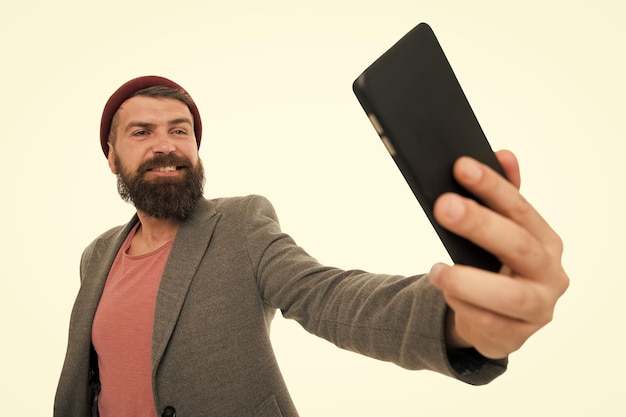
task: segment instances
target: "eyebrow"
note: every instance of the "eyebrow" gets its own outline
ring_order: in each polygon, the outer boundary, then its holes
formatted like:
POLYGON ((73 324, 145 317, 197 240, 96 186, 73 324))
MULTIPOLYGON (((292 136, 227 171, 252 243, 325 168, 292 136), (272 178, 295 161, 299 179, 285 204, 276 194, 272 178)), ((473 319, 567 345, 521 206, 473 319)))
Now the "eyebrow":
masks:
MULTIPOLYGON (((148 129, 154 128, 157 124, 147 122, 135 121, 131 121, 125 126, 125 131, 128 131, 135 127, 147 128, 148 129)), ((185 117, 173 119, 167 122, 168 126, 171 126, 181 124, 188 124, 193 126, 191 119, 185 117)))
POLYGON ((182 124, 186 123, 190 125, 193 125, 192 120, 188 118, 184 117, 183 118, 179 118, 171 120, 168 123, 168 125, 173 125, 182 124))

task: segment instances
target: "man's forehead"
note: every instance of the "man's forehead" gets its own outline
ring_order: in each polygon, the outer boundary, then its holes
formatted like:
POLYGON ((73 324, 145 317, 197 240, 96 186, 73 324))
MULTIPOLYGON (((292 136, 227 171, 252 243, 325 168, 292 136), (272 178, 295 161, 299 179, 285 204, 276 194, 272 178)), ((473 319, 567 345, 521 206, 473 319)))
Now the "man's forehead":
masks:
POLYGON ((156 98, 152 97, 136 96, 125 101, 118 110, 117 115, 118 120, 117 127, 120 131, 128 131, 135 127, 154 128, 158 125, 166 125, 168 126, 186 124, 193 128, 194 124, 193 116, 186 104, 178 100, 170 98, 156 98))
POLYGON ((182 112, 191 116, 191 112, 185 103, 179 100, 168 97, 135 96, 128 99, 121 104, 117 112, 153 111, 175 111, 182 112))

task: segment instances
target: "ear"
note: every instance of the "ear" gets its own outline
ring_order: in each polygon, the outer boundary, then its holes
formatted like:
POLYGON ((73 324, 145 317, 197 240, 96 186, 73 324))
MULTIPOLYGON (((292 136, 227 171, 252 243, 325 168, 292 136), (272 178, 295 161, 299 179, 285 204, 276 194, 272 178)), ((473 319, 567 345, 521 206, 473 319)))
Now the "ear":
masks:
POLYGON ((109 151, 107 157, 109 167, 112 173, 117 175, 118 174, 117 170, 115 166, 115 158, 114 149, 111 143, 107 142, 109 147, 109 151))

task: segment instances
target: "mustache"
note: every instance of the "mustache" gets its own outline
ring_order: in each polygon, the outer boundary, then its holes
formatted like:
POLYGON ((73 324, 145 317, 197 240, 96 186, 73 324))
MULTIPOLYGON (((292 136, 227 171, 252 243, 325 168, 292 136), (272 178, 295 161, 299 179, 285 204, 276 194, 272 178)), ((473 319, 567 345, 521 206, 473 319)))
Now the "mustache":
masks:
POLYGON ((143 163, 134 171, 126 170, 116 155, 115 160, 115 165, 117 169, 117 188, 122 199, 133 204, 139 210, 151 217, 162 219, 171 219, 184 220, 190 215, 203 195, 204 175, 203 165, 199 158, 194 166, 188 158, 160 154, 143 163), (172 181, 157 179, 149 182, 145 175, 146 170, 169 166, 184 167, 184 174, 172 181))
POLYGON ((187 158, 171 154, 160 154, 149 160, 145 161, 137 167, 137 172, 141 173, 168 166, 175 166, 181 168, 188 168, 192 167, 191 161, 187 158))

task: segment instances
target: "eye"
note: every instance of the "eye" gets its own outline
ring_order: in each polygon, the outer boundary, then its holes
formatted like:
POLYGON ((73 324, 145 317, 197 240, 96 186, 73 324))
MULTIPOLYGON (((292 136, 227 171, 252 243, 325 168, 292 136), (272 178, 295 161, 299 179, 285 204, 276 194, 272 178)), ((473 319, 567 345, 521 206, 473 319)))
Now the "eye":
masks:
POLYGON ((145 136, 149 134, 149 131, 147 130, 139 130, 132 133, 133 136, 145 136))
POLYGON ((178 136, 184 136, 188 135, 187 129, 177 128, 171 131, 172 134, 178 136))

